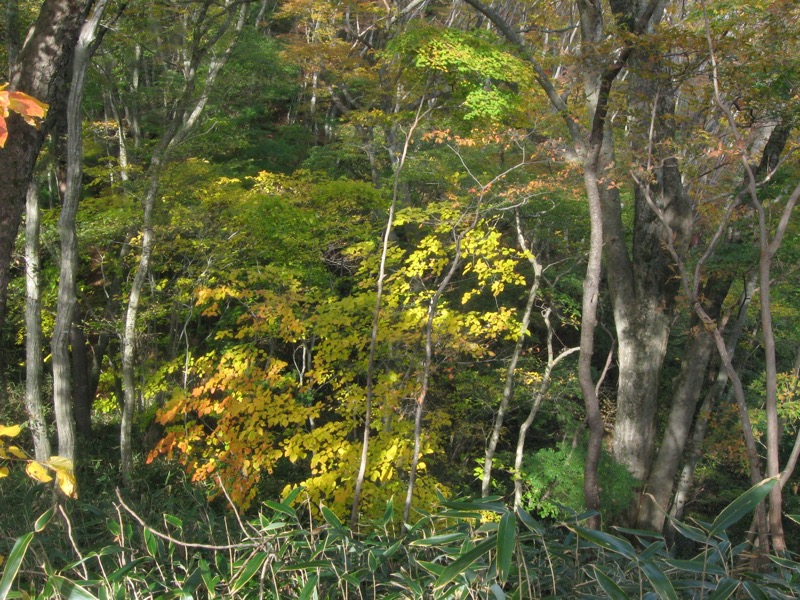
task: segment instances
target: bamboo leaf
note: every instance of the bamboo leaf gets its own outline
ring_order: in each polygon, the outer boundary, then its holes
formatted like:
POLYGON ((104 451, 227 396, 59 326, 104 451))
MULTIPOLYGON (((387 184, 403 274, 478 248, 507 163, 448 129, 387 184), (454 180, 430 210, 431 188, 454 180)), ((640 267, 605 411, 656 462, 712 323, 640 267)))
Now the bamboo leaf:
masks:
POLYGON ((627 540, 613 536, 604 532, 576 526, 572 529, 581 537, 595 544, 600 547, 622 555, 632 561, 637 561, 638 557, 632 545, 627 540))
POLYGON ((312 575, 308 580, 301 590, 298 596, 299 600, 310 600, 318 597, 317 592, 317 585, 318 579, 317 575, 312 575))
POLYGON ((514 513, 510 512, 506 512, 501 518, 497 535, 497 568, 498 578, 502 584, 507 580, 510 570, 516 547, 516 519, 514 513))
POLYGON ((594 570, 595 576, 599 585, 608 597, 612 600, 628 600, 629 598, 627 594, 609 577, 598 568, 595 565, 594 570))
POLYGON ((746 515, 752 512, 756 507, 770 492, 778 480, 777 476, 765 480, 752 487, 727 506, 714 520, 708 532, 710 538, 724 531, 737 522, 746 515))
POLYGON ((341 521, 332 510, 325 506, 321 506, 321 511, 325 521, 335 529, 341 531, 345 529, 341 521))
POLYGON ((670 580, 656 565, 650 562, 642 562, 641 569, 654 588, 660 598, 666 600, 679 600, 670 580))
POLYGON ((740 583, 739 581, 731 578, 725 577, 718 582, 715 590, 712 594, 708 596, 708 600, 726 600, 734 594, 738 588, 740 583))
POLYGON ((254 576, 260 569, 268 555, 266 552, 261 551, 256 553, 249 558, 240 572, 236 576, 231 585, 231 594, 235 593, 242 589, 254 576))
POLYGON ((496 546, 496 536, 492 535, 469 551, 461 555, 449 565, 444 570, 438 578, 434 586, 440 588, 452 581, 468 569, 482 556, 486 554, 496 546))
POLYGON ((467 532, 456 532, 453 533, 437 535, 424 538, 418 540, 414 540, 409 543, 410 546, 423 547, 435 546, 449 543, 450 542, 462 540, 467 537, 467 532))
POLYGON ((5 600, 7 597, 13 582, 19 570, 22 561, 33 538, 34 534, 32 532, 24 535, 17 539, 8 557, 2 578, 0 578, 0 600, 5 600))
POLYGON ((41 532, 47 525, 53 517, 55 510, 55 506, 49 509, 44 513, 37 518, 34 525, 34 531, 37 533, 41 532))
POLYGON ((152 532, 148 529, 144 527, 144 541, 149 555, 155 558, 159 555, 158 548, 158 544, 156 539, 152 532))
POLYGON ((769 596, 761 589, 761 587, 754 582, 750 581, 743 581, 742 586, 745 591, 752 600, 769 600, 769 596))

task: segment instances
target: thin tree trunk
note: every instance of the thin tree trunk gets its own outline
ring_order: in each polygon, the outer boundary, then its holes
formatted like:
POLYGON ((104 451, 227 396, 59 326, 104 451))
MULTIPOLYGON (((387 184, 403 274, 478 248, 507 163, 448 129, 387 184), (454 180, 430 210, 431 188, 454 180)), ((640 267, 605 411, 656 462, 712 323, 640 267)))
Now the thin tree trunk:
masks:
POLYGON ((32 182, 27 194, 26 209, 26 229, 25 246, 26 268, 26 309, 25 313, 26 331, 26 381, 25 404, 34 443, 34 453, 37 461, 44 462, 50 458, 51 451, 44 414, 44 408, 42 400, 42 338, 39 248, 40 220, 38 189, 37 183, 32 182))
POLYGON ((402 150, 396 158, 390 151, 394 168, 394 179, 391 204, 383 237, 378 279, 376 283, 376 301, 373 316, 366 376, 365 411, 362 440, 362 447, 359 463, 359 468, 356 476, 353 501, 350 519, 350 528, 355 531, 358 520, 358 510, 368 462, 371 427, 371 416, 374 391, 374 380, 375 358, 385 276, 388 248, 393 235, 394 217, 400 195, 400 174, 404 165, 413 134, 421 119, 423 103, 420 102, 413 122, 406 135, 402 150))
POLYGON ((75 420, 76 431, 83 439, 89 439, 92 434, 91 412, 92 406, 92 397, 90 397, 89 372, 89 365, 87 348, 85 336, 79 326, 73 322, 70 332, 72 355, 73 397, 74 398, 73 409, 75 420))
POLYGON ((554 357, 552 340, 553 336, 553 329, 550 319, 551 309, 545 309, 544 320, 547 327, 547 346, 548 356, 547 365, 538 389, 533 395, 531 407, 528 415, 525 420, 520 426, 515 453, 514 473, 515 477, 514 507, 520 507, 523 491, 523 483, 520 475, 524 458, 524 448, 527 432, 533 423, 548 390, 553 371, 559 362, 571 354, 580 350, 579 346, 564 350, 554 357))
MULTIPOLYGON (((765 401, 767 428, 767 477, 776 477, 781 474, 779 452, 782 435, 782 428, 778 418, 777 363, 771 311, 770 282, 772 259, 780 246, 792 212, 800 197, 800 183, 795 189, 786 204, 776 232, 770 241, 764 208, 757 195, 755 179, 749 164, 745 163, 748 171, 751 199, 758 215, 760 251, 759 270, 759 284, 761 324, 765 357, 766 379, 766 396, 765 401)), ((769 526, 774 551, 779 554, 784 554, 787 549, 782 520, 782 485, 775 485, 770 492, 769 526)))
POLYGON ((4 326, 11 259, 25 203, 25 198, 39 151, 54 117, 63 107, 65 76, 80 29, 92 0, 46 0, 41 6, 38 17, 19 51, 16 62, 11 66, 10 89, 24 92, 51 105, 48 117, 40 128, 36 129, 25 123, 22 118, 12 114, 7 121, 9 139, 0 155, 0 171, 3 177, 3 184, 0 188, 0 332, 4 326))
POLYGON ((81 107, 84 91, 85 75, 92 55, 99 22, 109 0, 99 0, 92 14, 82 26, 73 57, 72 76, 67 108, 67 185, 58 225, 61 244, 61 261, 56 320, 51 344, 53 371, 53 398, 58 437, 59 456, 75 461, 75 424, 73 419, 70 357, 68 347, 76 300, 77 242, 75 218, 82 189, 83 168, 81 107))
MULTIPOLYGON (((694 479, 694 472, 701 455, 708 423, 714 406, 722 395, 729 381, 728 374, 725 369, 720 369, 713 385, 706 395, 696 417, 690 449, 680 476, 672 505, 670 509, 670 515, 674 518, 680 520, 683 516, 685 508, 694 479)), ((747 319, 748 309, 752 299, 756 283, 757 272, 753 271, 747 278, 738 306, 737 312, 738 316, 735 324, 728 334, 726 345, 732 361, 735 359, 736 349, 747 319)))
POLYGON ((481 491, 483 497, 489 496, 493 460, 502 430, 505 415, 513 395, 516 366, 519 359, 530 323, 533 308, 539 289, 541 278, 542 268, 540 262, 533 260, 534 275, 521 321, 516 343, 506 370, 505 380, 500 403, 489 438, 485 453, 481 491))
MULTIPOLYGON (((201 60, 213 49, 207 46, 200 47, 200 38, 208 23, 196 23, 194 46, 184 71, 186 75, 183 94, 158 146, 152 155, 148 169, 148 186, 143 199, 142 251, 129 294, 122 334, 121 347, 123 406, 120 428, 120 467, 124 482, 129 483, 132 469, 132 428, 136 402, 135 358, 136 328, 140 300, 149 269, 155 241, 153 226, 153 212, 159 189, 160 177, 164 166, 172 150, 184 140, 193 129, 203 113, 213 86, 221 70, 226 63, 242 30, 247 7, 247 2, 239 5, 237 17, 232 4, 226 21, 214 38, 219 40, 227 28, 234 24, 234 35, 221 54, 211 59, 202 88, 196 98, 194 97, 201 60)), ((206 7, 210 4, 210 0, 206 0, 206 7)))
POLYGON ((415 411, 414 445, 408 486, 403 515, 404 523, 408 523, 409 519, 421 449, 422 417, 428 390, 433 360, 433 323, 440 299, 461 264, 461 242, 466 232, 455 234, 455 255, 447 273, 429 302, 425 330, 425 357, 423 367, 423 375, 420 392, 416 398, 415 411))

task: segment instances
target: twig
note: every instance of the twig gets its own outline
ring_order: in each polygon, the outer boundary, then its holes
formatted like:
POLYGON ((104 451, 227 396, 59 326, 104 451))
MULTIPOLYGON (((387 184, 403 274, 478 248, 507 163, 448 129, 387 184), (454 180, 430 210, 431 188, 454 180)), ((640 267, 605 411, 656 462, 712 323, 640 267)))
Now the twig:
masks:
POLYGON ((154 535, 164 540, 185 548, 192 548, 212 550, 212 551, 242 549, 250 549, 259 545, 255 543, 246 543, 219 545, 196 543, 189 543, 181 541, 161 532, 150 526, 131 508, 125 503, 120 494, 119 487, 115 490, 119 503, 125 510, 139 525, 148 530, 154 535))

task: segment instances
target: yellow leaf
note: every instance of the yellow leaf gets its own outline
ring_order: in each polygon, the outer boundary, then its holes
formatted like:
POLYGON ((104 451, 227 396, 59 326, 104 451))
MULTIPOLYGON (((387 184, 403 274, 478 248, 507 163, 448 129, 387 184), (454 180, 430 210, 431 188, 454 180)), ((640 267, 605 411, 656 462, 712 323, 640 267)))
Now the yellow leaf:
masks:
POLYGON ((10 437, 14 437, 18 435, 21 431, 21 426, 17 425, 10 426, 0 425, 0 436, 10 437))
POLYGON ((70 472, 74 471, 73 461, 65 457, 57 456, 51 456, 46 465, 51 467, 55 470, 64 470, 70 472))
POLYGON ((62 469, 57 469, 56 474, 58 486, 65 495, 73 499, 77 498, 77 483, 74 475, 71 471, 67 471, 62 469))
POLYGON ((52 478, 42 464, 36 461, 32 461, 27 464, 26 470, 27 474, 32 478, 38 481, 45 483, 52 481, 52 478))
POLYGON ((7 452, 17 458, 24 459, 28 458, 27 454, 17 446, 10 446, 7 448, 7 452))
POLYGON ((9 473, 9 469, 6 467, 0 467, 0 478, 7 477, 9 473))

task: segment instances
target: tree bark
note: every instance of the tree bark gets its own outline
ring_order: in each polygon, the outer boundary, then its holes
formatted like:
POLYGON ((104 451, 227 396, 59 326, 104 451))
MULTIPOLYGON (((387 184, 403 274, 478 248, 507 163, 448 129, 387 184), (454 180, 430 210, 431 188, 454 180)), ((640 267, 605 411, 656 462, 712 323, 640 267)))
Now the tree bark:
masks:
POLYGON ((42 4, 38 17, 18 55, 16 62, 11 68, 10 89, 21 91, 51 105, 49 116, 38 130, 30 126, 13 113, 7 121, 9 135, 5 148, 0 154, 0 171, 3 175, 3 184, 0 188, 0 332, 4 325, 11 258, 34 166, 44 139, 58 110, 59 98, 65 98, 65 78, 81 26, 94 0, 47 0, 42 4))
POLYGON ((75 461, 75 424, 73 418, 71 372, 69 350, 70 331, 74 317, 76 300, 77 242, 75 218, 82 189, 83 164, 81 103, 83 98, 85 75, 92 55, 100 19, 109 0, 98 0, 95 10, 82 26, 74 52, 70 90, 67 107, 67 186, 58 225, 61 247, 61 255, 57 310, 51 346, 53 359, 53 398, 58 436, 59 456, 75 461))
POLYGON ((34 443, 34 454, 37 461, 42 462, 49 460, 51 451, 44 414, 44 406, 42 400, 42 333, 40 287, 39 239, 40 229, 40 216, 37 184, 32 182, 27 194, 26 209, 26 232, 25 245, 26 267, 26 310, 25 314, 26 332, 26 381, 25 404, 34 443))
POLYGON ((89 365, 86 339, 78 324, 73 323, 70 329, 70 342, 72 354, 73 410, 77 434, 85 440, 91 439, 92 431, 91 415, 92 403, 92 396, 90 396, 89 365))
POLYGON ((534 279, 531 285, 521 321, 520 326, 512 356, 506 369, 505 381, 502 393, 501 400, 493 425, 485 453, 481 491, 483 497, 489 496, 493 460, 502 429, 504 418, 513 395, 516 366, 519 359, 530 323, 534 303, 537 297, 542 271, 541 264, 534 260, 533 264, 534 270, 534 279))
MULTIPOLYGON (((663 528, 667 508, 672 495, 674 479, 688 440, 707 368, 714 351, 713 339, 708 335, 699 319, 695 317, 690 332, 690 338, 681 367, 681 371, 675 382, 670 412, 661 444, 653 464, 646 486, 647 496, 642 498, 637 519, 637 527, 659 531, 663 528)), ((706 284, 703 296, 706 300, 708 314, 713 319, 717 319, 732 281, 730 275, 719 279, 714 277, 706 284)))

